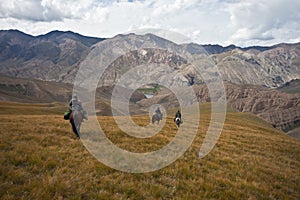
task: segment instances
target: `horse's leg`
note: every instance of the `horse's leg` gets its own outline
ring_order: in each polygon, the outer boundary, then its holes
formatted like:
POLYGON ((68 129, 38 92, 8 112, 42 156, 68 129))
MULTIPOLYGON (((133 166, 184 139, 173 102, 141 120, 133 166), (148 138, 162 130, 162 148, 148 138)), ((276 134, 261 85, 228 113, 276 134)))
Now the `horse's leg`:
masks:
POLYGON ((77 137, 79 137, 79 135, 77 131, 77 130, 74 120, 72 120, 71 123, 73 132, 74 132, 77 137))
POLYGON ((80 116, 81 118, 80 113, 77 113, 75 120, 75 123, 77 132, 77 136, 80 137, 80 129, 81 121, 80 118, 81 120, 80 116))

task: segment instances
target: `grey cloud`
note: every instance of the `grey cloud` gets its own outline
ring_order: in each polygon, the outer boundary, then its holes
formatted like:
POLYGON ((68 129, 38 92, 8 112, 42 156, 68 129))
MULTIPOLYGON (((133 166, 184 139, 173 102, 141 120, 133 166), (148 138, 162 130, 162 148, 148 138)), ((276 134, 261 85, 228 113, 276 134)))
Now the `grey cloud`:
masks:
POLYGON ((128 2, 129 1, 112 0, 114 1, 106 0, 63 0, 59 1, 41 0, 1 0, 0 9, 0 18, 11 18, 21 20, 50 22, 55 21, 62 21, 65 19, 82 19, 86 13, 92 15, 94 11, 98 8, 102 8, 107 7, 113 8, 118 3, 125 3, 123 2, 132 3, 136 3, 136 1, 128 2))
POLYGON ((54 21, 61 20, 61 17, 59 12, 50 8, 46 8, 41 5, 41 1, 34 0, 28 1, 20 1, 16 0, 18 1, 11 1, 13 2, 9 5, 2 4, 0 8, 0 10, 2 18, 12 18, 24 20, 37 21, 54 21))
POLYGON ((265 33, 259 34, 258 34, 252 37, 251 39, 256 40, 263 40, 267 41, 275 39, 274 35, 272 33, 268 32, 265 33))
MULTIPOLYGON (((3 2, 0 6, 0 17, 3 18, 12 18, 21 20, 38 21, 61 21, 65 18, 73 18, 70 14, 60 7, 58 7, 53 4, 54 5, 48 4, 44 4, 43 1, 37 0, 14 0, 10 1, 6 0, 3 0, 3 2)), ((68 9, 67 7, 66 10, 68 9)))
POLYGON ((300 21, 300 17, 299 13, 300 7, 300 1, 296 0, 276 0, 270 1, 266 0, 258 1, 247 1, 242 1, 236 4, 231 4, 229 8, 231 15, 231 22, 233 27, 236 31, 231 38, 233 41, 250 40, 272 40, 276 37, 287 37, 280 34, 288 30, 292 32, 300 29, 300 24, 292 25, 294 21, 300 21))

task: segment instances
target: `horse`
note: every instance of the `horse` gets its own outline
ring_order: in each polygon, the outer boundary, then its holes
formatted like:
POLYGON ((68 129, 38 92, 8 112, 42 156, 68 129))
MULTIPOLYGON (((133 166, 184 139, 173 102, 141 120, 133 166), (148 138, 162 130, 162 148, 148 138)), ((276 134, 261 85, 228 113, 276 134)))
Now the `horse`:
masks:
POLYGON ((81 123, 82 123, 84 118, 83 114, 79 111, 77 110, 73 110, 71 114, 70 115, 70 122, 72 126, 73 131, 78 138, 80 138, 80 129, 81 123))
POLYGON ((163 114, 161 114, 155 113, 152 117, 152 124, 156 123, 155 122, 156 120, 159 125, 159 121, 162 120, 163 114))
POLYGON ((179 128, 181 123, 182 123, 181 119, 178 117, 177 116, 174 120, 177 127, 179 128))

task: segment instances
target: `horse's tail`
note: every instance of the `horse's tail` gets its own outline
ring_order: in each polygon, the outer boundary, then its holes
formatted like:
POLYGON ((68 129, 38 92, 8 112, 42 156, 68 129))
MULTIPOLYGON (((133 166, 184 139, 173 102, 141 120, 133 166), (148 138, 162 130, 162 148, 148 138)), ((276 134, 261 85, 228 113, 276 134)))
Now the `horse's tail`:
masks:
POLYGON ((176 117, 175 120, 176 125, 179 127, 181 123, 181 119, 178 117, 176 117))
POLYGON ((152 124, 154 124, 155 120, 155 115, 153 115, 152 118, 152 124))

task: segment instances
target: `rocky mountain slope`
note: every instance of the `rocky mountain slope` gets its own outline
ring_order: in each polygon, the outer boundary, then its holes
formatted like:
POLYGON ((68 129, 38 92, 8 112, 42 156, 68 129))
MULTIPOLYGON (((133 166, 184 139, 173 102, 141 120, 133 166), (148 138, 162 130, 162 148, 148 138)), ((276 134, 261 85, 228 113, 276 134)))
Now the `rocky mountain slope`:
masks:
POLYGON ((226 92, 228 100, 229 105, 236 110, 242 112, 250 112, 256 114, 270 123, 275 127, 287 132, 288 131, 300 125, 300 96, 295 94, 287 94, 259 86, 247 85, 241 86, 233 84, 226 84, 226 92))
MULTIPOLYGON (((67 82, 72 84, 79 66, 81 62, 88 54, 97 42, 101 42, 105 39, 97 38, 87 37, 71 32, 66 32, 54 31, 44 35, 34 37, 18 31, 0 31, 0 73, 8 76, 67 82)), ((119 35, 114 38, 107 39, 112 45, 115 38, 122 37, 136 43, 137 47, 141 41, 147 41, 157 45, 168 49, 179 48, 183 51, 187 51, 193 54, 209 54, 212 61, 218 66, 223 79, 230 82, 240 84, 245 84, 264 85, 268 87, 278 87, 291 80, 300 78, 300 43, 296 44, 281 44, 270 47, 253 47, 241 48, 233 45, 226 47, 222 47, 218 45, 200 45, 192 43, 189 44, 177 45, 169 41, 151 34, 141 35, 127 34, 129 35, 119 35)), ((190 82, 191 76, 196 81, 201 81, 199 77, 193 77, 195 74, 190 67, 185 67, 179 70, 179 74, 183 74, 186 78, 183 82, 190 82)), ((161 60, 167 64, 182 59, 177 56, 170 57, 166 56, 170 61, 161 60)), ((127 58, 122 58, 123 61, 137 59, 131 55, 127 58)), ((121 62, 116 61, 112 64, 112 68, 121 62)), ((106 80, 106 82, 114 82, 114 76, 111 80, 106 80)), ((186 63, 176 63, 177 67, 186 63)), ((177 68, 172 69, 177 70, 177 68)))
MULTIPOLYGON (((227 48, 225 52, 218 54, 209 54, 208 59, 217 66, 223 80, 238 84, 244 84, 261 85, 273 88, 280 86, 294 79, 300 78, 300 44, 280 44, 266 49, 257 47, 243 49, 236 47, 227 48)), ((147 73, 147 76, 152 76, 155 81, 159 77, 169 81, 173 85, 190 85, 199 83, 203 83, 203 77, 186 59, 177 55, 173 52, 165 50, 165 52, 159 48, 171 49, 179 49, 184 52, 189 51, 190 53, 201 54, 205 54, 205 49, 196 44, 182 45, 178 45, 153 35, 149 34, 142 36, 132 34, 128 35, 121 35, 94 45, 100 48, 106 45, 113 45, 118 46, 121 39, 140 48, 141 42, 150 43, 154 46, 159 47, 156 49, 141 49, 126 53, 115 60, 108 68, 105 74, 100 81, 103 85, 116 83, 123 74, 137 66, 144 64, 149 65, 154 63, 156 66, 151 68, 151 74, 147 73), (163 77, 159 72, 164 72, 168 71, 167 77, 163 77)), ((135 69, 139 79, 143 78, 145 72, 135 69)), ((72 82, 75 76, 76 70, 73 74, 68 74, 68 81, 72 82)), ((110 59, 108 54, 106 59, 110 59)), ((200 63, 200 67, 205 64, 200 63)), ((127 84, 134 84, 134 82, 127 84)), ((202 70, 208 70, 203 68, 202 70)))
POLYGON ((0 73, 9 76, 16 77, 31 78, 45 80, 59 81, 63 80, 64 75, 67 74, 75 68, 79 63, 89 52, 90 46, 97 42, 101 41, 103 39, 99 38, 85 37, 72 32, 67 32, 53 31, 44 35, 37 36, 35 37, 16 30, 11 30, 9 31, 0 31, 0 73))
POLYGON ((132 73, 132 79, 127 79, 125 85, 134 87, 138 80, 142 80, 146 77, 154 81, 161 82, 169 82, 172 86, 179 85, 188 85, 189 77, 184 74, 182 70, 187 64, 187 60, 174 53, 170 52, 166 50, 158 49, 142 49, 138 50, 132 51, 116 59, 107 69, 104 73, 102 78, 99 82, 100 85, 112 85, 116 84, 119 79, 127 72, 134 68, 134 69, 134 73, 132 73), (135 66, 142 66, 140 67, 135 68, 135 66))
POLYGON ((239 49, 235 49, 229 52, 224 53, 216 55, 212 57, 217 65, 224 80, 239 84, 243 84, 264 85, 268 87, 277 87, 282 85, 294 79, 299 79, 300 75, 300 43, 288 45, 284 44, 274 46, 273 48, 263 51, 252 49, 245 51, 239 49))

